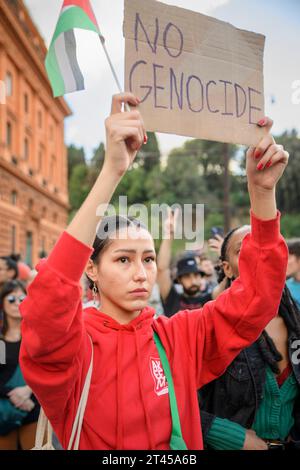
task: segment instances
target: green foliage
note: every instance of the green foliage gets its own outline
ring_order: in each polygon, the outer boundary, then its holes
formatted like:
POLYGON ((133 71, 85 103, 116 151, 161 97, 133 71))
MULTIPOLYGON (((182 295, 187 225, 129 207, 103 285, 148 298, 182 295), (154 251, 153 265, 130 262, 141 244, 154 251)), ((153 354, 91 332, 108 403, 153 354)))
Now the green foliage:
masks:
MULTIPOLYGON (((117 189, 112 202, 117 205, 119 196, 127 196, 129 205, 137 203, 148 205, 165 203, 171 205, 175 203, 186 204, 205 204, 205 239, 210 238, 210 231, 213 226, 224 226, 224 171, 225 152, 228 151, 229 164, 230 212, 234 226, 249 222, 249 199, 245 171, 245 148, 232 145, 225 145, 220 143, 195 139, 187 141, 182 147, 173 149, 170 153, 166 163, 162 164, 156 134, 148 132, 148 143, 142 147, 133 166, 123 178, 117 189)), ((283 212, 282 223, 282 230, 285 237, 296 237, 300 235, 300 217, 299 213, 300 197, 300 140, 297 135, 296 131, 289 131, 275 138, 277 142, 283 144, 290 155, 290 161, 285 173, 278 186, 277 197, 279 208, 283 212)), ((71 216, 79 209, 99 174, 104 161, 105 149, 104 144, 100 143, 89 162, 86 161, 83 149, 71 145, 68 149, 69 186, 71 209, 71 216)), ((184 241, 176 240, 173 247, 175 251, 183 249, 184 241)))
POLYGON ((158 142, 155 133, 151 132, 147 133, 148 140, 146 144, 142 147, 137 158, 137 162, 144 168, 145 172, 150 173, 154 168, 160 164, 160 152, 158 142))
POLYGON ((284 133, 276 139, 277 143, 284 145, 285 149, 289 152, 290 156, 288 167, 286 169, 283 177, 278 184, 277 195, 278 207, 283 212, 299 213, 300 203, 300 140, 295 130, 284 133))
POLYGON ((73 209, 77 209, 81 206, 88 194, 90 190, 90 186, 88 183, 88 168, 86 164, 80 164, 73 168, 71 176, 69 183, 69 192, 71 208, 73 209))
POLYGON ((81 146, 81 148, 77 148, 76 146, 72 145, 70 145, 67 150, 68 164, 68 176, 69 182, 71 177, 73 168, 77 166, 78 165, 85 164, 85 155, 84 150, 81 146))
POLYGON ((283 214, 281 220, 281 230, 283 235, 286 239, 293 238, 298 238, 300 235, 300 215, 299 213, 297 214, 283 214))

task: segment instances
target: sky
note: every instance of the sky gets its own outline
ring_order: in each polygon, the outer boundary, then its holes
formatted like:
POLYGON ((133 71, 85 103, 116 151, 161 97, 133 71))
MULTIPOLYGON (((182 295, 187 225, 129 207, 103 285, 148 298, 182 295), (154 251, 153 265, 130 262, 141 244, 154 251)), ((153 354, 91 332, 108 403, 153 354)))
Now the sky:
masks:
MULTIPOLYGON (((293 86, 297 80, 300 89, 300 0, 164 0, 164 3, 181 7, 212 16, 218 19, 229 22, 239 28, 264 34, 266 38, 264 62, 265 94, 265 112, 274 120, 273 133, 280 133, 287 129, 295 128, 300 132, 300 103, 292 103, 293 86)), ((111 96, 118 91, 98 39, 93 32, 79 31, 75 34, 78 39, 78 60, 85 78, 86 90, 64 96, 74 114, 65 120, 65 136, 66 144, 74 144, 85 149, 87 158, 91 158, 93 151, 105 137, 104 121, 110 111, 111 96)), ((124 52, 125 44, 122 31, 123 19, 123 0, 91 0, 101 31, 106 40, 106 46, 111 57, 122 86, 124 82, 124 52)), ((51 41, 63 0, 25 0, 26 5, 47 46, 51 41)), ((181 145, 188 138, 174 135, 158 134, 159 144, 164 156, 173 148, 181 145)))

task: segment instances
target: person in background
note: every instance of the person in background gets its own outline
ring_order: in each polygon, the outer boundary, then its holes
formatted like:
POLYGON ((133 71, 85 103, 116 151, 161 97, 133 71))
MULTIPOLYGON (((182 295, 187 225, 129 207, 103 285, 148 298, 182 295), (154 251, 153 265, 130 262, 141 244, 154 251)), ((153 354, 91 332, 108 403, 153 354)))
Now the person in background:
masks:
POLYGON ((176 280, 173 282, 171 272, 171 248, 174 237, 175 228, 177 216, 177 212, 173 212, 169 210, 168 216, 165 222, 164 229, 166 236, 162 241, 158 255, 157 264, 158 272, 157 279, 165 315, 170 317, 180 310, 201 308, 204 304, 212 299, 211 291, 208 290, 207 283, 205 279, 205 273, 199 269, 196 259, 190 255, 184 256, 177 262, 176 280), (178 292, 175 285, 178 284, 182 287, 182 292, 178 292))
POLYGON ((19 310, 19 306, 26 296, 25 288, 21 282, 16 280, 6 282, 3 287, 0 296, 0 307, 3 314, 3 324, 1 336, 1 341, 5 341, 5 349, 6 353, 5 364, 0 364, 0 450, 4 450, 31 449, 34 445, 36 428, 39 412, 39 405, 30 388, 25 382, 19 364, 19 353, 21 342, 21 316, 19 310))
POLYGON ((289 256, 288 260, 287 277, 289 278, 287 281, 287 285, 290 291, 292 296, 298 307, 300 310, 300 240, 296 240, 288 242, 289 256))
MULTIPOLYGON (((292 299, 287 287, 285 287, 282 296, 277 316, 272 319, 256 342, 242 351, 229 366, 222 376, 202 388, 199 393, 202 425, 205 447, 218 450, 235 450, 300 449, 300 360, 291 362, 297 342, 300 338, 300 313, 292 299)), ((239 254, 244 238, 250 234, 250 226, 245 226, 231 230, 225 238, 221 248, 219 281, 227 280, 224 289, 231 287, 239 276, 239 254)))
POLYGON ((5 283, 10 280, 17 279, 18 275, 18 269, 16 261, 11 258, 12 257, 6 256, 1 256, 0 259, 0 291, 5 283))
POLYGON ((213 263, 211 259, 204 255, 201 255, 200 258, 199 263, 199 267, 202 273, 203 272, 204 272, 206 283, 207 281, 207 287, 208 291, 212 292, 213 290, 217 285, 217 278, 215 268, 213 263))
MULTIPOLYGON (((10 280, 17 279, 18 275, 18 269, 17 264, 15 260, 8 256, 1 256, 0 259, 0 293, 5 283, 10 280)), ((3 321, 3 316, 1 310, 0 311, 0 332, 2 327, 3 321)))

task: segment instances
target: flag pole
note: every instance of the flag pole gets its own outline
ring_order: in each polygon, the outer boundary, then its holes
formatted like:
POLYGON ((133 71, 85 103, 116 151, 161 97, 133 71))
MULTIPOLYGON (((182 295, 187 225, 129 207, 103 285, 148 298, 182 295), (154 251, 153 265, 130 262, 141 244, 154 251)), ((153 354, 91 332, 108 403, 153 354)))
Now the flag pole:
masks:
MULTIPOLYGON (((105 41, 104 37, 100 34, 98 35, 103 48, 107 59, 111 69, 113 76, 115 80, 120 93, 123 93, 123 91, 120 83, 118 78, 114 67, 107 50, 105 45, 105 41)), ((125 110, 129 112, 131 110, 127 102, 123 105, 125 106, 125 110)))

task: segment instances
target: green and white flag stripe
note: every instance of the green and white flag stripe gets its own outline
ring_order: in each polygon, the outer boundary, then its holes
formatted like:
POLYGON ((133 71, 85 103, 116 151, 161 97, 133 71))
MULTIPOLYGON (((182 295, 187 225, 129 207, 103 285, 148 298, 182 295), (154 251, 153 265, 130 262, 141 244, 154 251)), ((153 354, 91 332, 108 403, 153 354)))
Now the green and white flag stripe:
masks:
POLYGON ((76 51, 76 41, 74 33, 74 28, 93 31, 98 34, 103 42, 104 39, 100 32, 98 25, 90 4, 89 0, 65 0, 58 21, 49 49, 45 62, 47 72, 52 88, 54 97, 62 96, 64 94, 84 89, 84 79, 77 60, 76 51))

